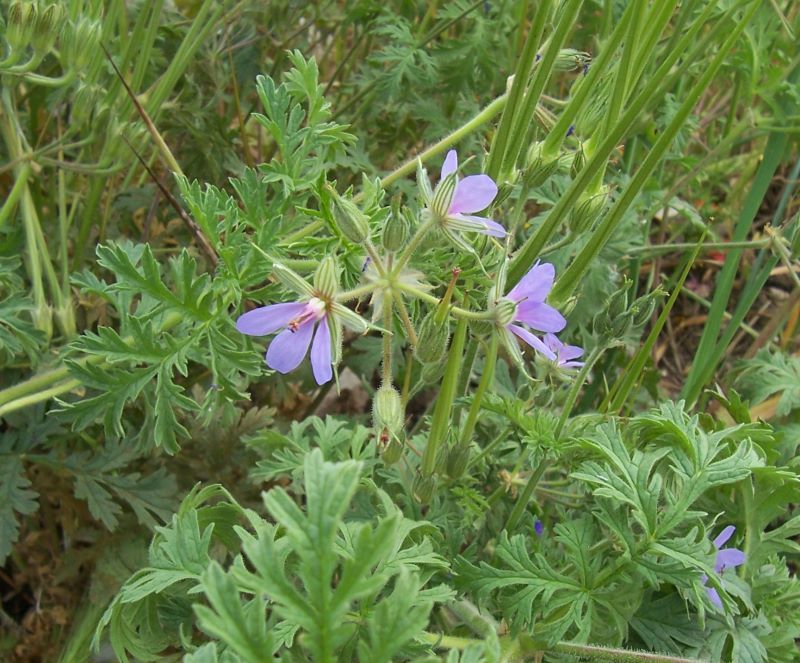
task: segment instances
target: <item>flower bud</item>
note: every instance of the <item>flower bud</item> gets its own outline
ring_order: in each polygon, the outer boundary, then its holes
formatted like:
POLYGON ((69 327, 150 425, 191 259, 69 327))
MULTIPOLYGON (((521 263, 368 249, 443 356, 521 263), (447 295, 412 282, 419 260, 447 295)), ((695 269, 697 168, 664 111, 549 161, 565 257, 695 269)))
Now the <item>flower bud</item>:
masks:
POLYGON ((402 430, 405 416, 400 395, 395 388, 390 385, 384 384, 376 392, 373 402, 373 426, 378 431, 382 431, 387 430, 391 437, 397 436, 402 430))
POLYGON ((13 50, 21 50, 26 48, 30 44, 34 31, 38 13, 36 6, 33 2, 22 0, 18 0, 10 5, 8 12, 8 20, 7 29, 5 35, 6 40, 13 50))
POLYGON ((554 70, 559 71, 572 71, 580 68, 584 68, 591 60, 589 53, 570 48, 565 48, 560 50, 555 59, 554 66, 554 70))
POLYGON ((471 451, 470 443, 464 444, 460 443, 448 449, 445 464, 445 470, 448 477, 452 479, 458 479, 464 474, 469 462, 471 451))
POLYGON ((529 187, 535 187, 539 186, 549 179, 557 170, 559 163, 558 156, 552 157, 543 153, 543 143, 539 142, 532 145, 528 152, 525 170, 523 178, 525 184, 529 187))
POLYGON ((437 218, 444 218, 448 213, 454 199, 457 182, 457 174, 453 172, 439 182, 434 192, 429 208, 437 218))
POLYGON ((314 287, 317 292, 328 299, 332 299, 338 291, 339 282, 338 277, 338 271, 335 260, 332 256, 327 256, 322 260, 317 269, 314 276, 314 287))
POLYGON ((433 475, 423 475, 419 473, 415 477, 412 486, 412 493, 417 501, 423 504, 426 504, 430 502, 436 490, 436 477, 433 475))
POLYGON ((357 244, 363 243, 368 238, 370 230, 367 218, 361 210, 351 201, 341 197, 332 186, 326 183, 325 190, 328 196, 328 207, 331 223, 350 241, 357 244))
POLYGON ((486 337, 494 331, 496 326, 493 320, 474 320, 470 319, 468 322, 468 326, 472 334, 478 337, 486 337))
POLYGON ((100 40, 101 28, 99 23, 86 17, 82 17, 75 22, 68 24, 63 32, 61 39, 62 43, 62 54, 65 60, 65 64, 72 69, 78 71, 86 69, 97 53, 97 46, 100 40))
MULTIPOLYGON (((104 91, 100 86, 81 82, 78 85, 74 93, 70 116, 72 122, 77 125, 81 125, 87 122, 96 108, 96 100, 100 98, 104 91)), ((94 119, 99 120, 96 114, 94 119)))
POLYGON ((445 363, 443 362, 432 363, 424 364, 420 376, 420 378, 424 384, 432 384, 440 381, 444 373, 445 363))
POLYGON ((583 168, 586 162, 585 153, 582 146, 575 152, 571 165, 570 170, 570 174, 572 179, 576 179, 578 175, 583 168))
POLYGON ((33 27, 32 44, 35 51, 40 54, 47 53, 61 32, 64 18, 64 10, 59 4, 51 4, 38 14, 33 27))
POLYGON ((386 465, 391 465, 399 461, 402 456, 404 445, 403 441, 398 437, 389 436, 390 438, 383 448, 381 455, 382 459, 386 465))
POLYGON ((447 319, 441 323, 437 323, 437 309, 432 309, 424 318, 419 328, 418 341, 414 349, 415 356, 422 364, 428 364, 441 362, 446 354, 450 333, 450 327, 447 319))
POLYGON ((390 214, 384 224, 381 239, 383 247, 388 251, 393 252, 400 250, 406 243, 408 239, 410 229, 410 225, 408 220, 403 212, 400 208, 399 201, 395 198, 392 202, 392 209, 390 214))
POLYGON ((604 192, 586 197, 581 197, 572 211, 569 221, 570 230, 574 233, 580 233, 584 232, 590 228, 603 212, 606 202, 606 192, 604 192))

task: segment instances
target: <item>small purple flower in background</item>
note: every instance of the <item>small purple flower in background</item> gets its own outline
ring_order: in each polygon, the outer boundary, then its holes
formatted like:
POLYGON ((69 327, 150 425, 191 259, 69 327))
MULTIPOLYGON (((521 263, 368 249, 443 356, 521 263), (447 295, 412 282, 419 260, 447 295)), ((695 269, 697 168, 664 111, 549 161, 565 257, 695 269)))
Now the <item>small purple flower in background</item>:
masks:
MULTIPOLYGON (((745 562, 745 553, 735 548, 721 548, 731 537, 734 533, 736 528, 733 526, 728 526, 713 540, 713 544, 717 548, 717 552, 715 560, 714 569, 717 574, 721 574, 726 568, 733 568, 739 566, 745 562)), ((709 598, 714 605, 721 609, 723 606, 720 596, 715 588, 707 587, 706 590, 709 598)), ((701 582, 705 585, 708 579, 706 575, 701 576, 701 582)))
POLYGON ((543 522, 538 519, 536 519, 534 525, 534 530, 537 536, 542 536, 544 529, 543 522))
POLYGON ((471 250, 470 246, 455 233, 460 232, 477 232, 495 237, 502 238, 506 236, 506 231, 503 226, 491 219, 473 214, 488 207, 496 197, 498 190, 496 184, 488 175, 482 174, 468 176, 459 180, 457 173, 458 162, 456 150, 449 150, 441 169, 441 180, 432 192, 426 175, 422 171, 418 176, 428 213, 435 219, 443 232, 460 247, 471 250))
POLYGON ((583 366, 585 362, 573 361, 583 354, 583 349, 577 346, 567 345, 563 343, 553 334, 547 333, 544 338, 544 343, 555 355, 555 360, 558 366, 562 368, 579 368, 583 366))
POLYGON ((544 302, 553 286, 556 271, 551 263, 537 263, 528 272, 497 304, 503 317, 500 321, 504 328, 506 345, 509 349, 517 346, 510 334, 513 334, 551 360, 556 360, 556 354, 538 337, 525 328, 515 323, 522 323, 539 332, 559 332, 566 326, 566 319, 554 308, 544 302))
POLYGON ((314 377, 318 384, 324 384, 332 378, 332 361, 331 336, 328 321, 328 312, 325 302, 315 296, 305 302, 297 302, 273 304, 255 309, 239 317, 236 323, 237 330, 245 334, 255 336, 264 336, 283 329, 273 340, 266 353, 266 362, 269 367, 283 374, 290 372, 299 366, 311 346, 310 358, 314 377))

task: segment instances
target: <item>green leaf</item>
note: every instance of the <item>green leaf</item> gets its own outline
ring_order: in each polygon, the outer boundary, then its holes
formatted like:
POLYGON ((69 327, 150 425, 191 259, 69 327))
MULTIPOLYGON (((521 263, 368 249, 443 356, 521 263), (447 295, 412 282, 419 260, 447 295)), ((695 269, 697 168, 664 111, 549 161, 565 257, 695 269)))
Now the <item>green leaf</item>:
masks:
POLYGON ((16 514, 29 515, 35 513, 38 508, 38 494, 30 488, 31 484, 25 474, 25 469, 21 459, 17 456, 2 454, 0 458, 0 564, 4 563, 19 535, 19 521, 16 514))
POLYGON ((266 601, 260 598, 255 598, 243 606, 234 583, 216 562, 212 562, 202 578, 202 587, 211 607, 197 604, 193 606, 200 628, 208 634, 221 640, 244 661, 252 663, 260 663, 264 660, 266 652, 273 652, 273 642, 266 630, 266 601))

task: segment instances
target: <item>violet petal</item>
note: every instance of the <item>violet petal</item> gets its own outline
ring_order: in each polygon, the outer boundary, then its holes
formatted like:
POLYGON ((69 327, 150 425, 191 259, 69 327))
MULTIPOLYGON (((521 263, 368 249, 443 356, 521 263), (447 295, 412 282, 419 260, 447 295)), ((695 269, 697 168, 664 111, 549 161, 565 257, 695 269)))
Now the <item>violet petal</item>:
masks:
POLYGON ((498 191, 496 184, 488 175, 480 174, 466 177, 458 182, 449 212, 453 214, 462 213, 472 213, 480 211, 488 207, 495 198, 498 191))
POLYGON ((726 568, 730 568, 738 566, 745 562, 745 554, 740 550, 733 548, 726 548, 719 551, 716 556, 714 569, 717 573, 721 573, 726 568))
POLYGON ((713 541, 714 546, 719 549, 728 541, 735 532, 736 529, 735 526, 730 525, 725 528, 722 531, 713 541))
POLYGON ((706 588, 707 594, 712 603, 716 606, 721 609, 723 608, 723 604, 719 595, 715 588, 706 588))
POLYGON ((270 334, 284 327, 294 318, 301 314, 307 305, 303 302, 293 302, 289 303, 282 303, 264 306, 248 312, 239 317, 236 322, 236 328, 241 333, 254 336, 261 336, 270 334))
POLYGON ((540 339, 527 330, 517 325, 510 324, 506 327, 518 337, 550 360, 555 360, 556 356, 540 339))
POLYGON ((555 270, 553 265, 549 263, 536 263, 522 278, 505 297, 513 301, 519 302, 524 300, 538 302, 543 302, 552 288, 555 276, 555 270))
POLYGON ((317 383, 321 385, 331 380, 332 376, 331 340, 327 317, 323 317, 320 321, 311 347, 310 359, 314 376, 317 383))
MULTIPOLYGON (((562 330, 566 325, 566 319, 555 308, 544 303, 527 300, 518 304, 515 320, 522 322, 539 331, 546 332, 557 332, 562 330)), ((560 350, 564 347, 562 343, 560 350)))
POLYGON ((312 318, 299 326, 296 331, 287 329, 280 333, 271 343, 266 354, 266 362, 269 367, 283 374, 290 372, 299 366, 308 351, 316 321, 312 318))
POLYGON ((446 178, 450 174, 456 171, 458 165, 457 152, 454 150, 450 150, 447 154, 442 167, 441 172, 441 179, 446 178))
POLYGON ((568 361, 579 357, 583 355, 584 351, 582 347, 570 345, 563 345, 559 353, 559 357, 561 360, 568 361))
POLYGON ((475 228, 478 232, 495 237, 504 238, 507 234, 506 229, 499 223, 488 218, 464 214, 459 214, 459 218, 465 218, 475 222, 481 226, 475 228))

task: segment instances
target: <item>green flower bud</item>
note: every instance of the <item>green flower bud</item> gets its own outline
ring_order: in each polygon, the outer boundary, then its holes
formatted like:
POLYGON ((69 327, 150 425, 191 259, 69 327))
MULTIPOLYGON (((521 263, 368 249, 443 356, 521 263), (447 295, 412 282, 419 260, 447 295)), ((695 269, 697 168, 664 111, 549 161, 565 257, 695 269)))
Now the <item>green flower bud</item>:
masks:
POLYGON ((476 336, 481 337, 487 336, 493 332, 496 326, 494 321, 488 320, 469 320, 468 325, 471 333, 476 336))
POLYGON ((468 444, 458 444, 450 448, 447 452, 445 467, 446 475, 452 479, 458 479, 464 474, 469 462, 472 447, 468 444))
POLYGON ((585 165, 586 161, 585 153, 581 146, 575 153, 571 165, 570 170, 570 174, 572 179, 576 179, 578 175, 585 165))
POLYGON ((441 379, 444 373, 445 362, 438 362, 436 363, 432 363, 424 364, 421 373, 420 378, 424 384, 433 384, 441 381, 441 379))
POLYGON ((101 28, 99 23, 86 17, 81 17, 77 22, 68 24, 61 37, 62 45, 62 54, 65 60, 65 64, 73 70, 80 71, 87 68, 97 53, 97 46, 100 40, 101 28))
POLYGON ((436 490, 436 477, 433 475, 428 475, 426 476, 419 473, 415 476, 412 486, 412 492, 416 500, 422 504, 426 504, 430 502, 436 490))
POLYGON ((400 250, 406 243, 408 239, 410 231, 410 223, 400 208, 398 199, 392 200, 392 210, 383 227, 381 239, 383 247, 388 251, 393 252, 400 250))
POLYGON ((589 229, 599 217, 604 210, 606 202, 606 191, 587 197, 581 197, 572 211, 569 221, 570 230, 574 233, 582 233, 589 229))
POLYGON ((528 152, 525 170, 523 177, 524 183, 529 187, 535 187, 539 186, 549 179, 557 170, 559 163, 558 156, 552 157, 544 155, 543 150, 543 143, 539 142, 532 145, 528 152))
POLYGON ((390 438, 383 448, 381 455, 382 459, 386 465, 391 465, 399 461, 404 450, 404 442, 398 437, 390 437, 390 438))
POLYGON ((341 197, 332 186, 326 183, 325 190, 328 196, 328 206, 331 223, 350 241, 358 244, 362 243, 368 238, 370 231, 367 218, 361 210, 350 200, 341 197))
POLYGON ((591 56, 587 53, 570 48, 565 48, 560 50, 555 59, 554 65, 554 69, 558 71, 572 71, 583 67, 589 64, 591 60, 591 56))
POLYGON ((5 38, 13 50, 21 50, 26 48, 30 44, 34 31, 38 13, 36 6, 33 2, 27 1, 18 1, 11 4, 8 11, 8 23, 5 38))
POLYGON ((424 318, 419 328, 418 341, 414 350, 416 359, 424 364, 428 364, 441 362, 446 354, 450 333, 450 327, 447 320, 441 323, 437 323, 437 309, 432 309, 424 318))
POLYGON ((333 257, 329 256, 321 261, 315 273, 313 282, 316 292, 322 295, 327 299, 332 299, 338 291, 339 282, 337 265, 333 257))
POLYGON ((390 385, 385 384, 378 389, 375 395, 373 402, 373 425, 376 430, 380 432, 386 430, 393 437, 398 435, 402 430, 405 418, 404 411, 400 395, 396 389, 390 385))
POLYGON ((501 326, 505 326, 509 324, 514 320, 517 310, 517 304, 514 302, 506 298, 501 298, 496 305, 494 309, 496 323, 501 326))
POLYGON ((82 82, 78 84, 73 98, 73 102, 71 106, 71 121, 78 125, 82 125, 88 121, 96 107, 96 101, 105 91, 99 86, 82 82))
POLYGON ((32 45, 35 51, 41 54, 47 53, 61 32, 64 18, 64 10, 60 5, 52 4, 43 9, 45 11, 39 12, 33 28, 32 45))

